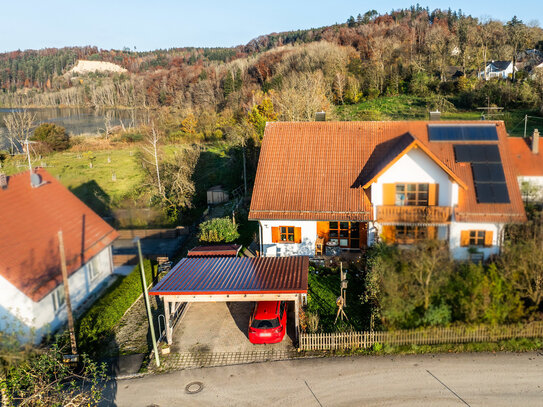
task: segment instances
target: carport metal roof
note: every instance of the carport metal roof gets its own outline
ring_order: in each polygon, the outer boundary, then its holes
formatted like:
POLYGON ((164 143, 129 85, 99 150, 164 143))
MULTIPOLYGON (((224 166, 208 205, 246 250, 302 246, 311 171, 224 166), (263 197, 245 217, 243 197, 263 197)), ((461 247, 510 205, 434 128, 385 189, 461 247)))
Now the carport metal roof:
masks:
POLYGON ((176 296, 182 301, 188 301, 187 297, 207 296, 207 301, 213 301, 213 296, 251 297, 266 294, 307 294, 307 289, 309 258, 301 256, 272 258, 265 257, 255 258, 244 258, 236 257, 184 258, 148 293, 152 295, 169 296, 176 296))

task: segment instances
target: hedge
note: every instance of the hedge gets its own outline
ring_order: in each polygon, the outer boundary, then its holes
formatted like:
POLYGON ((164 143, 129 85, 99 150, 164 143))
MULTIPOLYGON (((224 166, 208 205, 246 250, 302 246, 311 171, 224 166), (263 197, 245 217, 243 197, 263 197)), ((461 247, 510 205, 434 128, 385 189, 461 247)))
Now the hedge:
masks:
MULTIPOLYGON (((96 353, 103 342, 113 335, 114 328, 128 309, 137 299, 142 294, 142 290, 140 272, 140 267, 138 264, 129 275, 118 280, 111 286, 101 298, 96 301, 93 305, 78 321, 78 344, 81 349, 91 354, 96 353)), ((145 260, 144 265, 147 284, 152 281, 153 273, 153 268, 150 260, 145 260)))

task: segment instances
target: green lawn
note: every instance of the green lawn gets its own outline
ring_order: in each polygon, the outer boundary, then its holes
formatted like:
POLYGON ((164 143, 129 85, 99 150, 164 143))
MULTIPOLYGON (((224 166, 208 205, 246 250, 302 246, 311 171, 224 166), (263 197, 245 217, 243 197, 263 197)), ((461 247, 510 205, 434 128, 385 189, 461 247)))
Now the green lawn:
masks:
POLYGON ((363 288, 363 283, 360 277, 356 274, 352 272, 347 273, 348 286, 346 296, 347 304, 344 310, 349 321, 341 321, 339 318, 336 325, 335 321, 334 323, 338 309, 336 301, 340 294, 340 281, 339 270, 321 267, 317 268, 311 267, 308 277, 308 299, 307 312, 310 314, 318 314, 319 318, 319 332, 325 332, 346 331, 350 330, 359 331, 369 329, 369 307, 362 304, 360 298, 363 288))
MULTIPOLYGON (((129 149, 121 149, 94 151, 93 168, 89 167, 89 161, 84 154, 73 152, 66 152, 56 153, 33 161, 33 166, 43 166, 64 185, 70 189, 77 196, 101 215, 105 215, 109 206, 116 206, 126 198, 136 198, 139 194, 145 176, 137 154, 137 148, 129 149), (116 180, 112 180, 115 173, 116 180)), ((2 168, 9 175, 28 170, 26 156, 8 157, 2 168)))

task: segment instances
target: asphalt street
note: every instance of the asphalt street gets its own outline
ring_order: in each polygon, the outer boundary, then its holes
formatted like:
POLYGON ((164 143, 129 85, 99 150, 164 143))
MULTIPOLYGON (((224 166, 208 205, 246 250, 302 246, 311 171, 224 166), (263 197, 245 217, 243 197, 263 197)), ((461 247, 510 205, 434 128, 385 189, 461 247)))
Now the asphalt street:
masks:
POLYGON ((370 356, 306 359, 179 371, 161 375, 152 375, 137 379, 114 381, 109 383, 104 405, 133 406, 315 406, 543 406, 543 352, 525 353, 484 353, 390 356, 370 356), (197 384, 187 387, 193 394, 187 391, 186 386, 194 382, 201 382, 201 391, 197 384))

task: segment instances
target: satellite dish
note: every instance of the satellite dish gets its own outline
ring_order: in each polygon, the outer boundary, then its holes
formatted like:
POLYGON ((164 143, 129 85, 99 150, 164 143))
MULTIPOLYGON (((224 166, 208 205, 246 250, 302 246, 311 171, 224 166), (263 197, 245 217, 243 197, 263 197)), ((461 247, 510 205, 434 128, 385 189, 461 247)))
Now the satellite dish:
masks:
POLYGON ((33 172, 31 175, 31 183, 32 187, 38 187, 41 185, 42 181, 41 176, 38 174, 33 172))

